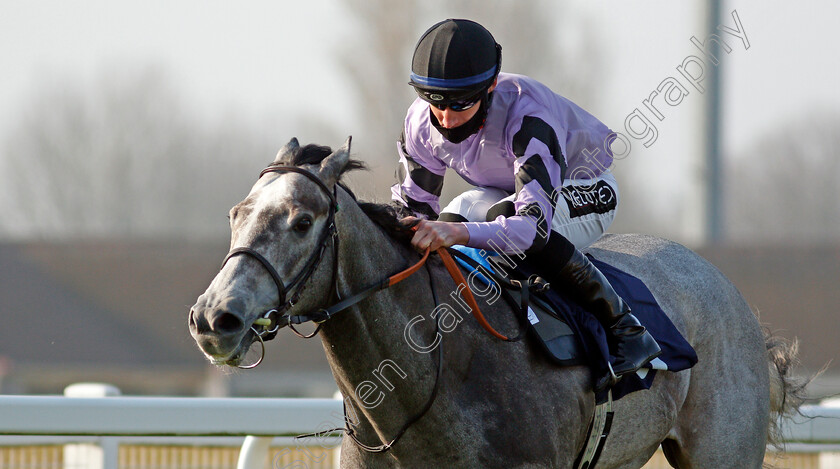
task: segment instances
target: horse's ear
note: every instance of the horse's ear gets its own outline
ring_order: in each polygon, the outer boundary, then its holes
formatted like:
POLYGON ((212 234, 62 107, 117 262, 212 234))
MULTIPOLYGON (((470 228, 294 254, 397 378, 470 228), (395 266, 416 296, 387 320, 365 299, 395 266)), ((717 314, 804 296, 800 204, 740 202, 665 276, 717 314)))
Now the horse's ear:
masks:
POLYGON ((293 157, 300 145, 297 138, 293 137, 283 148, 281 148, 275 158, 274 163, 290 163, 293 157))
POLYGON ((351 144, 351 138, 349 135, 342 146, 336 150, 322 161, 319 174, 322 179, 330 185, 334 184, 339 178, 349 161, 351 144))

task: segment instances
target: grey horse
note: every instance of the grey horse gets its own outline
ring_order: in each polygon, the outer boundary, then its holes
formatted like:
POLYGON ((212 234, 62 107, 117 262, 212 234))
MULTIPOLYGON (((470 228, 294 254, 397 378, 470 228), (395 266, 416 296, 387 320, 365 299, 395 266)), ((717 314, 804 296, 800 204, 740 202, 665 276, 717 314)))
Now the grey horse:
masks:
MULTIPOLYGON (((390 288, 378 289, 321 324, 321 341, 336 382, 345 399, 353 438, 344 438, 341 450, 341 468, 570 468, 584 444, 595 406, 591 372, 583 366, 560 368, 541 355, 529 340, 509 344, 490 335, 460 307, 460 293, 438 257, 432 254, 425 267, 390 288), (387 446, 374 453, 360 446, 387 446)), ((717 269, 688 249, 670 241, 642 235, 606 235, 588 250, 596 257, 642 279, 679 330, 696 350, 700 362, 683 372, 660 371, 650 389, 629 394, 614 403, 615 419, 597 468, 639 468, 661 447, 671 465, 678 468, 761 468, 767 444, 777 438, 775 421, 801 403, 800 389, 787 369, 796 351, 766 333, 738 291, 717 269)), ((256 338, 264 313, 284 304, 282 319, 322 310, 342 299, 346 299, 417 262, 419 254, 387 229, 381 205, 359 203, 339 182, 342 174, 361 165, 350 157, 350 139, 336 151, 313 145, 301 147, 294 138, 278 154, 274 165, 295 170, 264 172, 245 199, 231 209, 231 249, 258 254, 232 255, 190 311, 189 330, 208 359, 216 365, 238 365, 256 338)), ((514 335, 521 325, 506 303, 476 294, 482 312, 497 330, 514 335)))

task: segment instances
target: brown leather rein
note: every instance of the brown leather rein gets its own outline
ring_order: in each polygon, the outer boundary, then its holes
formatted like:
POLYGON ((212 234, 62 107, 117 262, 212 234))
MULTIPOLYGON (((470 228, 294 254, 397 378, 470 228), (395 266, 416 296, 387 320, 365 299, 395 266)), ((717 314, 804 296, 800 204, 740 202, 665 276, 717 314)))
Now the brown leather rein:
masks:
MULTIPOLYGON (((299 324, 308 320, 321 323, 328 319, 333 315, 359 302, 378 291, 388 288, 408 278, 419 270, 426 262, 429 257, 430 251, 427 247, 422 257, 417 263, 402 271, 388 277, 384 281, 367 288, 356 294, 328 308, 322 309, 316 312, 317 317, 304 315, 296 316, 287 316, 290 324, 299 324)), ((444 247, 435 251, 440 257, 448 272, 455 282, 458 290, 463 292, 464 300, 469 307, 473 316, 484 329, 496 338, 507 341, 513 340, 494 329, 483 315, 473 294, 463 274, 450 254, 444 247)))

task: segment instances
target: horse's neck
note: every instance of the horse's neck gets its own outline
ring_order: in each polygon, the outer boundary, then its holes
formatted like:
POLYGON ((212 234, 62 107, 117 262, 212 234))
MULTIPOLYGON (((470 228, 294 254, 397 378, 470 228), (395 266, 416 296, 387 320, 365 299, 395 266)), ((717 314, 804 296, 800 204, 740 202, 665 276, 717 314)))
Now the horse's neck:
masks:
MULTIPOLYGON (((409 295, 397 295, 396 291, 405 292, 408 286, 418 296, 428 296, 428 274, 424 269, 400 283, 397 287, 378 291, 360 303, 339 314, 324 325, 323 340, 333 348, 348 348, 354 357, 336 357, 340 362, 345 360, 358 363, 362 357, 375 361, 376 356, 365 354, 361 351, 374 349, 383 344, 396 344, 402 340, 402 329, 408 319, 414 316, 412 304, 420 303, 409 295)), ((344 201, 337 223, 340 237, 337 288, 342 298, 347 298, 405 268, 420 259, 407 247, 401 246, 365 215, 355 203, 344 201)))
POLYGON ((340 238, 338 285, 341 296, 345 297, 358 292, 362 289, 406 267, 412 254, 411 249, 400 245, 364 214, 358 206, 354 204, 349 208, 341 211, 342 215, 337 221, 340 238))
MULTIPOLYGON (((325 324, 322 331, 322 341, 335 378, 343 394, 348 397, 362 420, 372 422, 377 431, 387 433, 393 426, 388 420, 400 421, 406 413, 419 407, 418 400, 428 393, 418 391, 417 381, 434 374, 434 354, 419 354, 410 348, 404 337, 406 327, 410 319, 420 315, 427 316, 435 308, 429 289, 429 270, 423 269, 394 287, 379 291, 357 305, 337 315, 325 324), (392 415, 383 416, 384 408, 392 415), (380 397, 383 405, 375 404, 380 397)), ((400 246, 354 205, 346 210, 342 206, 342 218, 339 228, 341 235, 339 262, 338 287, 343 297, 347 297, 405 268, 420 258, 412 255, 410 248, 400 246)), ((431 326, 415 328, 427 333, 431 326)), ((432 383, 422 383, 419 388, 431 387, 432 383)))

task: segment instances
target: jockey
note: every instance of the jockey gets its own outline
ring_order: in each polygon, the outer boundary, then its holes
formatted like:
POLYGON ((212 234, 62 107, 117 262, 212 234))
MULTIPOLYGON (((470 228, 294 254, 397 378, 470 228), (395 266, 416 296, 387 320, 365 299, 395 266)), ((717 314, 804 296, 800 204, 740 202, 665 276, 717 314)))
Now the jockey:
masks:
POLYGON ((417 215, 403 220, 418 223, 411 243, 419 249, 446 247, 457 244, 501 252, 525 254, 553 286, 566 290, 603 325, 614 360, 612 367, 617 377, 634 372, 661 353, 660 348, 599 270, 579 251, 598 239, 612 223, 618 203, 617 181, 607 170, 613 159, 608 145, 615 136, 610 129, 586 111, 529 77, 500 72, 501 47, 484 27, 470 20, 448 19, 434 25, 421 36, 413 54, 410 81, 418 96, 408 110, 399 144, 398 183, 392 187, 392 197, 417 215), (441 210, 439 204, 444 174, 448 166, 476 188, 462 194, 441 210))

